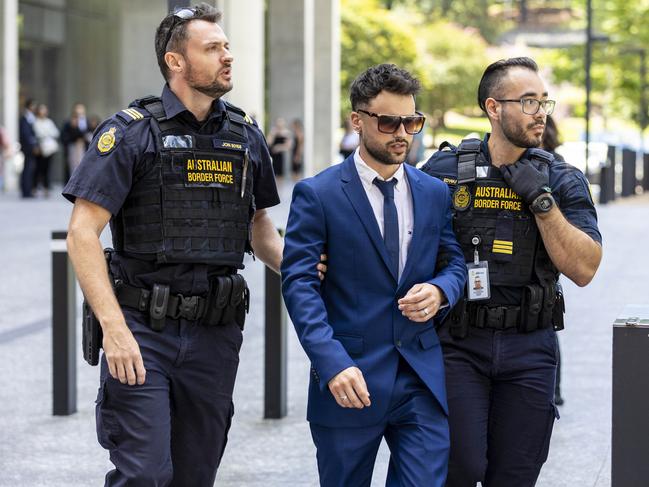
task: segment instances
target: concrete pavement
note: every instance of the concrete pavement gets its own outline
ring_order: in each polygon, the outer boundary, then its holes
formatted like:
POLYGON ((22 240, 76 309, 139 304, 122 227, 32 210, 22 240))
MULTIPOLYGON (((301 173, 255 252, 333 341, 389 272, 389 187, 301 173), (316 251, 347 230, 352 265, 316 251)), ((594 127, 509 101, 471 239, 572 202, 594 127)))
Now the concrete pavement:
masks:
MULTIPOLYGON (((0 194, 0 403, 0 486, 75 486, 102 485, 105 472, 111 467, 107 454, 96 442, 94 427, 94 403, 97 387, 98 368, 87 366, 78 355, 78 413, 68 417, 51 417, 50 231, 65 229, 72 206, 58 197, 25 201, 12 194, 0 194)), ((542 487, 610 487, 611 363, 611 324, 626 304, 647 303, 646 291, 638 284, 645 281, 649 268, 644 250, 648 236, 649 198, 644 196, 598 208, 605 249, 602 265, 593 283, 581 290, 569 282, 563 282, 567 301, 566 330, 560 334, 563 363, 563 386, 566 403, 560 410, 562 418, 555 425, 550 455, 537 486, 542 487)), ((289 329, 289 415, 281 420, 263 420, 263 265, 249 260, 245 273, 252 290, 253 300, 245 337, 235 395, 236 411, 228 445, 216 484, 226 486, 317 486, 315 458, 305 414, 308 367, 306 357, 289 329)), ((281 186, 283 204, 270 212, 277 225, 284 227, 290 198, 291 184, 281 186)), ((372 485, 383 485, 387 464, 387 449, 381 448, 372 485)))

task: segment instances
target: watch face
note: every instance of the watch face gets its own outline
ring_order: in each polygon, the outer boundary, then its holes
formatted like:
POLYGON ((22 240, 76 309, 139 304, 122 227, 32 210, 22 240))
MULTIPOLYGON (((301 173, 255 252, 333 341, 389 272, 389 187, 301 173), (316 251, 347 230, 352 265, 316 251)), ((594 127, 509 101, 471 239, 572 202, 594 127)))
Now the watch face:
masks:
POLYGON ((542 213, 546 212, 550 210, 554 204, 554 198, 549 194, 539 196, 532 206, 532 210, 535 212, 542 213))

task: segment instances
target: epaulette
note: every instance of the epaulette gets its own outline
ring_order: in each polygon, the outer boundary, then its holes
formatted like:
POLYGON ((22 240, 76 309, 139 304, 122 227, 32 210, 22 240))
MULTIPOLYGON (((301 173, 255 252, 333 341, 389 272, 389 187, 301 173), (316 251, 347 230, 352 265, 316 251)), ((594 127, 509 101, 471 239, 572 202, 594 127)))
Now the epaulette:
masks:
POLYGON ((149 114, 142 110, 134 107, 130 107, 120 111, 115 115, 119 118, 127 125, 131 123, 136 121, 141 120, 149 116, 149 114))
POLYGON ((254 126, 254 122, 252 118, 248 115, 247 115, 245 111, 227 101, 224 101, 225 106, 228 111, 228 112, 237 114, 247 123, 254 126))

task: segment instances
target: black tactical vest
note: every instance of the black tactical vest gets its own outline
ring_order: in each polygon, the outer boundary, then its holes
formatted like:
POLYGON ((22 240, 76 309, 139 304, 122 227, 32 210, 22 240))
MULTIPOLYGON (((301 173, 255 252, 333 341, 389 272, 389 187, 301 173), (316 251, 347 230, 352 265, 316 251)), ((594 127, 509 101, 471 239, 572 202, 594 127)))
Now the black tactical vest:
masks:
POLYGON ((161 100, 155 97, 147 97, 131 104, 151 113, 150 122, 156 145, 156 160, 135 179, 131 190, 116 220, 114 235, 115 249, 160 263, 183 263, 221 265, 242 268, 244 253, 251 250, 251 224, 255 209, 253 193, 253 171, 245 125, 244 112, 226 103, 226 115, 219 132, 207 135, 195 133, 175 120, 167 120, 161 100))
MULTIPOLYGON (((474 262, 474 251, 478 251, 479 260, 487 260, 489 264, 490 285, 520 287, 535 283, 545 286, 555 283, 558 273, 546 251, 533 215, 521 197, 507 185, 499 171, 491 167, 480 153, 481 140, 475 139, 464 139, 457 150, 458 160, 458 181, 452 197, 454 212, 454 230, 468 262, 474 262)), ((553 157, 545 151, 534 149, 529 151, 533 164, 543 161, 549 163, 553 157)))

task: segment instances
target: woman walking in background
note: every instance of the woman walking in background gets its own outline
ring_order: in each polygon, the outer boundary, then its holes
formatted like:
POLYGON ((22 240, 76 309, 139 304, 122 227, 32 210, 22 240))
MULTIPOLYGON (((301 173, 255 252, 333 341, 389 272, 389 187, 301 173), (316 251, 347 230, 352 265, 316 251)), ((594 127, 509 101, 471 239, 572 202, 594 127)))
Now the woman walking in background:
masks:
POLYGON ((39 153, 36 157, 36 170, 34 176, 34 183, 33 187, 36 192, 42 184, 44 196, 48 198, 49 192, 49 169, 51 161, 54 155, 59 149, 59 131, 54 122, 48 116, 48 107, 44 104, 39 104, 36 110, 36 117, 33 126, 34 132, 38 143, 39 153))

